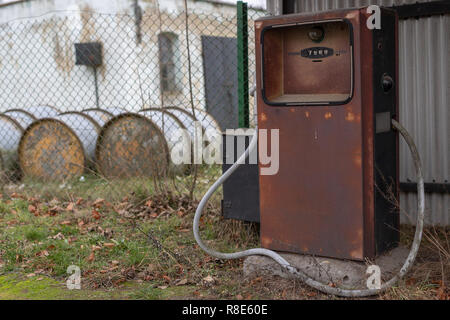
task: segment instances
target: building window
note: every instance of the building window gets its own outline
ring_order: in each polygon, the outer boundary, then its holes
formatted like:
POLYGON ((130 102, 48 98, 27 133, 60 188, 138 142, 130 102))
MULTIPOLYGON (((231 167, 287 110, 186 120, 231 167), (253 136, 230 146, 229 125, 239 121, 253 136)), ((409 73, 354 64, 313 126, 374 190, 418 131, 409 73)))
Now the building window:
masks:
POLYGON ((178 44, 178 40, 176 35, 172 33, 161 33, 158 37, 159 53, 160 71, 160 75, 161 87, 163 92, 175 92, 180 90, 179 68, 177 68, 179 58, 177 54, 178 44))

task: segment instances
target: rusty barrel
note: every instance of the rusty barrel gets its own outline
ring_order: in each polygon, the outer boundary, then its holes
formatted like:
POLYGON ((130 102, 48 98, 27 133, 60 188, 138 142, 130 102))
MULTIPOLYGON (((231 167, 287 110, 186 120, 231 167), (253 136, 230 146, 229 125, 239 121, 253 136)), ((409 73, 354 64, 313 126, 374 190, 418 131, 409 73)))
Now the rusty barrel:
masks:
POLYGON ((160 128, 165 138, 168 145, 170 156, 169 160, 171 172, 176 173, 185 173, 189 170, 191 157, 189 157, 189 162, 182 162, 183 154, 185 152, 190 155, 192 154, 192 147, 190 135, 183 123, 177 117, 163 109, 159 108, 147 108, 138 112, 149 118, 160 128), (182 144, 186 142, 186 146, 182 144))
POLYGON ((36 117, 32 114, 24 110, 20 109, 9 109, 4 112, 5 115, 9 116, 14 119, 25 129, 34 121, 36 120, 36 117))
POLYGON ((79 112, 66 112, 58 115, 53 118, 45 118, 37 120, 30 125, 25 131, 20 141, 19 148, 19 162, 23 172, 27 176, 43 179, 54 180, 62 180, 82 175, 86 168, 93 166, 95 155, 95 147, 100 127, 96 121, 89 116, 79 112))
POLYGON ((147 176, 162 175, 167 172, 168 166, 169 149, 163 133, 159 127, 149 118, 143 115, 134 113, 124 113, 110 119, 103 127, 98 137, 96 151, 96 162, 97 170, 104 176, 108 178, 120 178, 138 176, 147 176))
POLYGON ((4 114, 0 114, 0 152, 2 157, 1 161, 3 165, 3 169, 5 174, 7 178, 12 178, 16 177, 19 173, 18 156, 17 152, 20 140, 24 130, 18 121, 13 118, 9 116, 4 114))

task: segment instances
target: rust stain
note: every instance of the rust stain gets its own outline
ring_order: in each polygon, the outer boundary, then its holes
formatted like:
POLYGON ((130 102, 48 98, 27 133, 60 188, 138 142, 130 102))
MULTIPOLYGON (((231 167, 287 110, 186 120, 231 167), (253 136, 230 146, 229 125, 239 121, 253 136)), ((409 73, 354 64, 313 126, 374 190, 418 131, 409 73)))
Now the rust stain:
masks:
POLYGON ((268 237, 262 237, 261 240, 262 244, 265 248, 265 246, 270 246, 271 242, 272 244, 272 239, 268 237))
POLYGON ((267 119, 267 117, 265 113, 261 113, 260 118, 261 121, 266 121, 267 119))
POLYGON ((353 161, 359 169, 360 168, 362 167, 362 152, 361 148, 357 148, 353 153, 353 161))
POLYGON ((355 114, 352 112, 347 112, 346 117, 345 115, 345 120, 351 122, 353 122, 355 119, 355 114))

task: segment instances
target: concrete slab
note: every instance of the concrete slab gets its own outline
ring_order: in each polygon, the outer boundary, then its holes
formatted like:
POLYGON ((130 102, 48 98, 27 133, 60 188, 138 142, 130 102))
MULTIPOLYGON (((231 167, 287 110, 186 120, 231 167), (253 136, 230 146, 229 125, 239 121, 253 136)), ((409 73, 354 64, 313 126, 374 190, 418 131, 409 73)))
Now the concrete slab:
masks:
MULTIPOLYGON (((281 253, 282 256, 294 266, 302 270, 311 277, 325 283, 334 283, 345 288, 351 289, 360 288, 366 288, 366 283, 368 275, 366 273, 367 267, 372 264, 380 266, 382 282, 388 280, 396 274, 403 264, 409 252, 409 248, 405 247, 398 247, 382 255, 375 259, 374 263, 368 262, 359 262, 320 257, 315 257, 308 255, 304 255, 288 253, 281 253)), ((252 256, 245 258, 243 266, 244 276, 250 278, 262 275, 274 275, 286 278, 292 278, 293 276, 283 270, 278 264, 268 257, 262 256, 252 256)))

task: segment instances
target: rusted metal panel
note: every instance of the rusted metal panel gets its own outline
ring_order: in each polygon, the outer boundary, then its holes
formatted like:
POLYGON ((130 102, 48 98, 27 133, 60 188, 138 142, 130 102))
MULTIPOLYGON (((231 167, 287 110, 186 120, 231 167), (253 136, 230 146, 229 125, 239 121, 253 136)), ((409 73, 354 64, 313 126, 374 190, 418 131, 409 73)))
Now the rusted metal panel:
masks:
POLYGON ((78 176, 82 174, 87 167, 92 167, 95 155, 95 146, 100 126, 90 117, 78 112, 67 112, 59 115, 54 118, 46 118, 35 121, 26 130, 21 139, 19 147, 19 160, 21 168, 25 175, 35 178, 53 180, 61 180, 78 176))
MULTIPOLYGON (((375 217, 379 212, 375 210, 375 190, 373 182, 376 153, 374 149, 374 96, 366 96, 364 91, 375 90, 373 77, 365 75, 374 68, 371 49, 373 39, 372 35, 364 34, 362 24, 366 30, 364 14, 358 10, 347 10, 335 12, 326 12, 315 15, 294 15, 260 19, 255 22, 256 36, 256 48, 261 48, 261 34, 265 27, 336 19, 340 21, 344 19, 350 23, 353 36, 346 53, 352 53, 353 73, 351 99, 343 103, 315 105, 305 103, 297 105, 269 105, 264 96, 265 90, 273 92, 272 97, 285 94, 284 77, 280 77, 280 68, 271 68, 270 64, 278 53, 282 58, 285 45, 282 41, 278 46, 276 39, 269 39, 271 43, 275 43, 273 55, 268 59, 265 49, 257 50, 258 124, 260 129, 279 129, 279 172, 274 175, 260 175, 261 242, 264 247, 282 251, 287 251, 359 260, 369 257, 374 257, 377 252, 377 236, 379 232, 375 217), (281 83, 274 81, 263 83, 262 71, 265 79, 278 79, 281 83), (370 59, 363 59, 367 53, 370 59), (264 69, 264 62, 269 67, 264 69)), ((312 83, 316 80, 311 72, 305 75, 312 83)), ((347 77, 336 75, 335 82, 347 77)), ((299 72, 295 69, 284 68, 288 72, 299 72)), ((320 44, 329 47, 325 40, 320 44)), ((270 155, 271 143, 269 138, 268 142, 270 155)), ((393 139, 395 156, 395 133, 393 139)), ((327 99, 332 99, 319 90, 327 99)), ((294 98, 306 98, 300 95, 294 98)), ((395 56, 395 49, 391 56, 395 56)))
POLYGON ((7 178, 13 178, 18 175, 17 154, 17 149, 19 144, 20 138, 23 132, 23 128, 18 121, 13 118, 9 116, 4 114, 0 114, 0 151, 1 157, 2 167, 7 178))
MULTIPOLYGON (((412 19, 399 20, 399 98, 400 122, 412 135, 416 143, 422 160, 425 182, 448 183, 450 172, 449 124, 450 78, 450 61, 448 57, 450 53, 450 14, 446 14, 412 19)), ((400 6, 404 4, 412 4, 428 2, 431 0, 348 0, 344 1, 326 0, 295 0, 295 11, 306 13, 317 12, 334 9, 341 9, 375 4, 381 6, 400 6)), ((426 194, 426 207, 425 224, 432 225, 450 225, 450 194, 426 194)), ((401 219, 403 223, 415 225, 417 214, 417 194, 401 192, 400 197, 400 205, 402 209, 401 219)), ((406 143, 401 138, 400 143, 400 182, 415 181, 415 169, 406 143)), ((282 6, 282 0, 269 0, 268 4, 282 6)))
POLYGON ((157 125, 148 118, 142 115, 131 113, 125 113, 111 119, 102 129, 97 142, 96 154, 97 166, 98 171, 107 178, 122 177, 145 176, 161 175, 167 172, 169 150, 163 134, 157 125))
POLYGON ((20 109, 10 109, 6 111, 3 113, 11 117, 21 124, 21 126, 25 129, 34 121, 36 120, 36 117, 34 116, 30 113, 24 110, 20 109))

